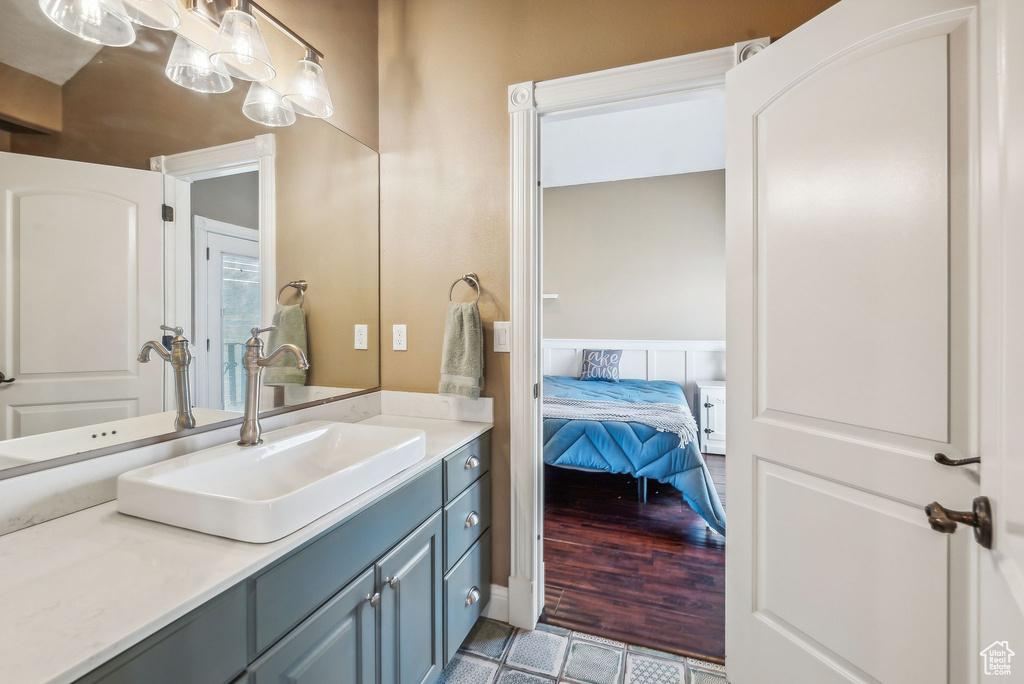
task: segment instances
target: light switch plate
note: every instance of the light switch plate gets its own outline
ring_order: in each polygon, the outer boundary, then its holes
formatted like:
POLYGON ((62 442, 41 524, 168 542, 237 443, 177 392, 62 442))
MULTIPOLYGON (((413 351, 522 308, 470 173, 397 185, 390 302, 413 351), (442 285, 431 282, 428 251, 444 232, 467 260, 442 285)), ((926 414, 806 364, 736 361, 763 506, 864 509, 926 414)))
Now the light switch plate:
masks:
POLYGON ((393 350, 398 351, 403 351, 407 350, 407 326, 404 324, 393 325, 393 350))
POLYGON ((493 323, 494 341, 493 348, 494 352, 502 352, 511 353, 510 321, 497 321, 493 323))
POLYGON ((354 348, 357 350, 364 350, 368 349, 368 324, 356 324, 354 334, 354 348))

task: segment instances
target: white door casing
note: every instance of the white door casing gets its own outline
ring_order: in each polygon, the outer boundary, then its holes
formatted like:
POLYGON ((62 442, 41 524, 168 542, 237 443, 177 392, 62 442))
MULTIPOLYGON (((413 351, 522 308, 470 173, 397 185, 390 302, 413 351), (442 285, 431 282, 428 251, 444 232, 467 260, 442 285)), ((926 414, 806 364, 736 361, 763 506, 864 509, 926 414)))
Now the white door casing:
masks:
MULTIPOLYGON (((259 259, 259 234, 256 230, 206 218, 201 216, 194 216, 194 239, 195 327, 196 333, 194 354, 196 386, 195 405, 206 408, 225 410, 222 379, 223 367, 221 329, 223 313, 222 301, 221 262, 224 254, 236 254, 259 259)), ((253 326, 261 322, 254 320, 253 326)))
POLYGON ((968 509, 978 490, 976 472, 936 464, 934 453, 961 458, 979 455, 977 136, 977 6, 968 0, 843 0, 727 75, 727 338, 730 508, 727 536, 727 663, 732 684, 864 682, 899 684, 971 682, 976 642, 969 592, 976 549, 969 529, 945 536, 930 529, 922 508, 935 499, 951 508, 968 509))
POLYGON ((510 121, 510 160, 511 308, 512 348, 510 364, 510 539, 509 622, 517 627, 534 629, 544 605, 542 531, 543 505, 541 447, 541 410, 537 395, 542 389, 540 353, 541 345, 541 261, 539 167, 539 117, 557 115, 573 116, 573 110, 638 106, 665 98, 666 102, 701 89, 723 87, 728 68, 756 54, 770 42, 768 38, 758 38, 729 47, 540 82, 526 82, 509 85, 507 102, 510 121))
MULTIPOLYGON (((1024 23, 1024 4, 1014 0, 994 0, 981 5, 981 188, 982 263, 981 408, 981 493, 991 499, 994 527, 992 551, 979 551, 979 636, 976 660, 980 681, 987 681, 986 671, 998 673, 998 666, 980 653, 992 644, 1005 641, 1013 655, 1009 660, 1010 674, 994 681, 1020 681, 1024 676, 1024 472, 1024 305, 1021 298, 1024 288, 1024 209, 1022 152, 1024 145, 1024 45, 1019 36, 1024 23)), ((956 508, 969 509, 968 504, 959 502, 956 508)))
POLYGON ((139 364, 136 357, 143 341, 160 338, 163 320, 162 223, 163 175, 154 172, 0 152, 0 215, 3 219, 3 240, 0 244, 0 317, 3 327, 1 370, 16 381, 0 386, 0 440, 159 412, 163 409, 162 363, 139 364))

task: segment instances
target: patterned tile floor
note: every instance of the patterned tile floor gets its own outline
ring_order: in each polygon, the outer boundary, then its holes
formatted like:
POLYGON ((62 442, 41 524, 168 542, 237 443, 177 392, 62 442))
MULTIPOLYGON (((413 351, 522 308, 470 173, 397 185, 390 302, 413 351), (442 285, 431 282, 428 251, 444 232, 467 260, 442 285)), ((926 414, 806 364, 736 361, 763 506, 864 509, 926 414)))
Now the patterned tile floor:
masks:
POLYGON ((444 671, 439 684, 551 684, 557 681, 575 684, 726 684, 725 672, 722 666, 679 656, 548 625, 539 625, 537 630, 530 632, 516 629, 504 623, 481 619, 474 627, 455 658, 444 671))

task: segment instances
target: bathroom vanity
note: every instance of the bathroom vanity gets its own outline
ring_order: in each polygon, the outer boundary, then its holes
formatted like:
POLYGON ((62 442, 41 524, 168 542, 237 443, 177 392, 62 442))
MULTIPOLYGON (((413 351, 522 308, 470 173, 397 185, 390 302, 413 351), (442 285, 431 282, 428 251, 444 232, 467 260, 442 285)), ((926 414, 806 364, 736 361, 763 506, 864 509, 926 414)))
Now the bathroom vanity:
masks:
POLYGON ((420 429, 426 433, 427 453, 422 461, 293 534, 269 544, 248 544, 122 515, 113 501, 0 539, 0 559, 18 557, 47 577, 34 581, 30 572, 14 578, 0 601, 8 610, 2 652, 6 673, 18 681, 108 683, 367 682, 433 682, 488 604, 491 584, 490 424, 385 415, 362 421, 368 424, 420 429), (64 546, 63 558, 44 561, 46 547, 64 546))

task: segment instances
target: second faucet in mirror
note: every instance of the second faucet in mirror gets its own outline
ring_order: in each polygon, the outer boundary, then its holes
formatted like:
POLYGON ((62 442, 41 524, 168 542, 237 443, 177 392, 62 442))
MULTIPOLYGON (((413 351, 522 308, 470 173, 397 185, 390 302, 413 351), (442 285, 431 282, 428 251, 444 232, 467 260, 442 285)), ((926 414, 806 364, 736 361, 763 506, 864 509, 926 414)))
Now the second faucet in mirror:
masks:
POLYGON ((175 334, 171 340, 169 351, 161 341, 152 340, 147 342, 142 346, 138 358, 139 362, 146 363, 150 360, 151 352, 155 351, 161 358, 171 364, 173 370, 176 407, 175 430, 182 430, 196 427, 196 421, 191 409, 191 399, 189 379, 189 367, 193 357, 189 349, 189 340, 183 336, 183 328, 163 325, 161 329, 175 334))

